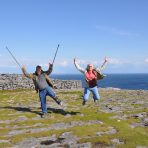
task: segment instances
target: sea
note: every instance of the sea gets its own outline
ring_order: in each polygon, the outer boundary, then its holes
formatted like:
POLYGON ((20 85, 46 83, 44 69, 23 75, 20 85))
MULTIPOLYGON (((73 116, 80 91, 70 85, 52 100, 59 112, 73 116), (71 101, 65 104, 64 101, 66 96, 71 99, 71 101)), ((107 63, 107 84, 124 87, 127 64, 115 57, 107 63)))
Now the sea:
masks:
MULTIPOLYGON (((107 76, 102 80, 98 81, 98 87, 105 88, 111 87, 112 88, 126 89, 133 90, 148 90, 148 74, 104 74, 107 76)), ((50 77, 54 79, 69 80, 80 80, 82 81, 82 85, 84 88, 85 79, 84 81, 84 76, 81 74, 54 74, 50 76, 50 77)))

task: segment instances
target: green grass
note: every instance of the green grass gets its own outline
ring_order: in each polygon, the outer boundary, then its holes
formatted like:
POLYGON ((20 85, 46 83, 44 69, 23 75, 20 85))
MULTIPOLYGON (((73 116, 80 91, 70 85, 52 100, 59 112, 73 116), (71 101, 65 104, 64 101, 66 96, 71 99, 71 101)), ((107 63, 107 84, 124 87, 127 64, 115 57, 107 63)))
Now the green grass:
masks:
MULTIPOLYGON (((142 99, 146 101, 148 93, 146 91, 143 96, 142 93, 138 94, 133 91, 129 91, 123 90, 119 91, 115 90, 100 90, 101 99, 99 107, 94 106, 93 98, 89 100, 88 105, 82 107, 82 98, 83 92, 75 90, 76 91, 57 91, 58 95, 66 105, 65 111, 59 110, 49 110, 51 116, 45 119, 40 118, 38 114, 41 110, 40 109, 40 104, 38 101, 38 94, 31 90, 21 90, 7 91, 0 91, 0 121, 13 120, 13 122, 7 123, 0 123, 0 140, 5 140, 9 139, 11 143, 0 143, 0 147, 11 147, 27 138, 33 137, 37 138, 50 136, 54 134, 58 137, 65 132, 71 132, 79 138, 78 143, 87 142, 91 142, 93 146, 109 146, 114 144, 110 141, 115 138, 123 140, 126 143, 122 145, 116 145, 116 147, 126 148, 128 147, 133 148, 139 145, 142 146, 148 146, 148 129, 145 127, 141 127, 131 128, 129 124, 141 122, 141 120, 129 116, 126 120, 116 121, 119 119, 112 119, 110 118, 118 114, 117 112, 111 113, 107 113, 100 111, 101 107, 107 105, 102 103, 109 98, 112 98, 112 102, 108 102, 108 105, 120 105, 120 99, 129 100, 121 104, 128 106, 133 106, 134 110, 127 110, 122 112, 128 115, 137 113, 148 112, 147 108, 140 109, 144 104, 131 104, 131 101, 137 99, 142 99), (49 127, 53 124, 63 122, 68 123, 72 121, 81 121, 86 122, 91 120, 98 120, 104 123, 102 124, 96 124, 81 126, 76 126, 71 128, 65 129, 45 131, 40 132, 36 133, 29 133, 31 132, 16 135, 9 137, 6 136, 10 131, 17 130, 23 130, 28 125, 28 129, 43 128, 49 127), (117 133, 109 135, 105 134, 101 136, 96 135, 97 132, 104 132, 109 130, 109 127, 114 127, 117 131, 117 133), (16 121, 20 116, 24 116, 28 119, 24 121, 16 121), (33 125, 40 123, 42 125, 36 127, 33 125), (65 115, 70 114, 70 117, 66 118, 65 115), (38 120, 34 120, 37 116, 38 120), (14 129, 12 128, 17 127, 14 129)), ((51 103, 56 104, 48 96, 47 101, 51 103)), ((49 106, 53 109, 55 107, 49 106)))
POLYGON ((8 148, 12 147, 12 144, 6 143, 0 143, 0 148, 8 148))

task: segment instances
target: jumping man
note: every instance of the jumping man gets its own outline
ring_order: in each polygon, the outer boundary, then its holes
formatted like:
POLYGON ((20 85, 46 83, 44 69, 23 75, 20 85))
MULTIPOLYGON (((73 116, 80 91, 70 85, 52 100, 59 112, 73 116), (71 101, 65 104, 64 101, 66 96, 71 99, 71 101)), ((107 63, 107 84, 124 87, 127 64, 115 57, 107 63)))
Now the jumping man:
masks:
POLYGON ((37 65, 39 66, 36 66, 36 70, 35 73, 31 74, 28 74, 26 71, 25 67, 22 67, 22 71, 25 76, 33 80, 33 81, 35 85, 36 90, 39 92, 39 96, 41 104, 42 113, 42 117, 44 117, 47 113, 46 100, 46 96, 50 96, 53 100, 54 99, 57 104, 62 105, 62 103, 60 99, 59 100, 55 93, 52 89, 54 87, 49 78, 47 74, 48 74, 52 71, 49 70, 45 72, 43 71, 41 66, 37 65))

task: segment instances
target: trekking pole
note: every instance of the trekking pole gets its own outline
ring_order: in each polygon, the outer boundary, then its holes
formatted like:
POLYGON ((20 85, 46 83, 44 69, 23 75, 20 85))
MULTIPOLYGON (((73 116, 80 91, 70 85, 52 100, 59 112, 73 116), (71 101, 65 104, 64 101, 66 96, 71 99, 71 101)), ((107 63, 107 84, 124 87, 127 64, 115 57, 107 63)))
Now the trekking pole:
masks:
POLYGON ((106 57, 105 56, 105 60, 101 66, 102 69, 104 66, 108 61, 106 57))
POLYGON ((104 60, 104 62, 101 66, 102 69, 103 67, 104 66, 106 62, 104 60))
POLYGON ((7 52, 8 51, 17 64, 20 68, 21 70, 21 66, 12 53, 8 48, 6 45, 7 52))
POLYGON ((59 44, 58 44, 54 57, 52 64, 54 63, 57 53, 59 48, 59 44))

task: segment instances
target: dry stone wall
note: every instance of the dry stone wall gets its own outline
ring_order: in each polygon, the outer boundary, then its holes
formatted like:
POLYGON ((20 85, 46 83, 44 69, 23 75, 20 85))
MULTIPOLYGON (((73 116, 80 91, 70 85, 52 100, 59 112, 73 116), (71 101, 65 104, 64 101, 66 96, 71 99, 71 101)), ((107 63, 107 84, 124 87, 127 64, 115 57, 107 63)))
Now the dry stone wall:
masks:
MULTIPOLYGON (((34 85, 32 80, 27 78, 20 74, 0 74, 0 90, 6 90, 23 89, 34 89, 34 85)), ((82 88, 82 82, 79 80, 66 80, 52 79, 53 84, 59 89, 75 89, 82 88)))

